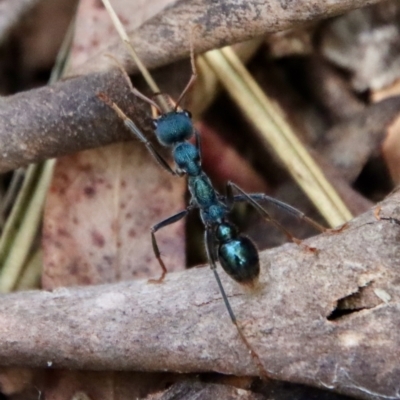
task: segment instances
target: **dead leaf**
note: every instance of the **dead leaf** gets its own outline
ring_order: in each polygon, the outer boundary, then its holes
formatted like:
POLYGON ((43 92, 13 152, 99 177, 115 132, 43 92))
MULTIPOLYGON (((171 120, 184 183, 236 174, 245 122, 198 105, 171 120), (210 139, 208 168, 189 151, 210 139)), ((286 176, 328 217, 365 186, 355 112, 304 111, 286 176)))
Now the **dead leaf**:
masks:
POLYGON ((367 7, 354 11, 332 21, 327 25, 322 36, 322 49, 324 56, 337 65, 349 71, 353 74, 352 82, 353 86, 357 91, 376 90, 383 88, 398 79, 400 72, 400 54, 398 46, 400 32, 398 25, 400 18, 400 7, 398 1, 384 1, 373 7, 367 7))
MULTIPOLYGON (((81 284, 95 284, 140 278, 159 277, 161 270, 151 247, 150 227, 161 220, 185 208, 183 195, 186 185, 184 179, 172 178, 158 166, 141 143, 135 142, 116 144, 92 151, 83 152, 58 160, 45 211, 43 236, 44 258, 43 284, 45 288, 51 288, 81 284)), ((177 223, 158 232, 159 245, 166 265, 171 266, 171 270, 185 268, 185 261, 183 223, 177 223)))
MULTIPOLYGON (((78 67, 94 56, 105 53, 105 49, 109 46, 110 42, 118 42, 119 38, 108 14, 100 0, 81 0, 79 4, 74 40, 74 47, 72 53, 72 58, 70 68, 74 69, 78 67)), ((168 5, 174 2, 174 0, 137 0, 133 1, 113 0, 111 4, 127 30, 131 31, 136 29, 144 22, 148 20, 159 12, 168 5)), ((107 62, 107 59, 102 60, 107 62)))
POLYGON ((325 136, 319 145, 318 149, 321 156, 330 162, 340 170, 344 178, 352 183, 357 177, 367 161, 371 156, 378 153, 387 134, 388 127, 393 125, 393 122, 397 117, 400 112, 400 97, 392 97, 377 103, 373 104, 339 124, 336 124, 325 136))

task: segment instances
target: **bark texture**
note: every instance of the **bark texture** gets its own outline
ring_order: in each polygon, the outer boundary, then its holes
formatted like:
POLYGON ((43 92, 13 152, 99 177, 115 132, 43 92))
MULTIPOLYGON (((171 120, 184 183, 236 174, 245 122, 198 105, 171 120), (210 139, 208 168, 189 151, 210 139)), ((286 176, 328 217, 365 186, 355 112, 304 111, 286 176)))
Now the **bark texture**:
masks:
MULTIPOLYGON (((70 78, 53 86, 37 89, 0 99, 0 146, 1 150, 0 173, 43 160, 109 144, 129 137, 125 130, 119 130, 114 113, 106 108, 96 97, 97 92, 104 91, 125 110, 130 100, 131 116, 141 129, 150 125, 142 122, 149 115, 148 106, 127 98, 128 89, 123 79, 111 72, 105 73, 116 66, 101 52, 83 65, 70 73, 70 78)), ((378 0, 336 0, 325 3, 317 0, 306 0, 295 2, 274 0, 267 3, 256 1, 197 0, 177 2, 130 34, 132 42, 144 63, 151 68, 167 65, 187 57, 189 53, 190 32, 193 26, 198 26, 194 40, 194 48, 197 53, 239 42, 268 33, 289 29, 310 22, 340 14, 358 7, 374 4, 378 0)), ((179 68, 173 72, 165 73, 156 79, 163 91, 173 96, 183 88, 186 82, 186 68, 179 68), (171 82, 173 74, 180 77, 179 91, 171 82)), ((119 39, 106 50, 122 62, 130 74, 137 72, 119 39)))
MULTIPOLYGON (((143 62, 150 68, 162 66, 189 56, 191 29, 196 26, 193 39, 195 52, 200 53, 213 49, 245 41, 255 37, 296 27, 339 15, 358 8, 378 3, 380 0, 334 0, 327 2, 323 2, 316 0, 303 0, 294 2, 286 0, 271 0, 267 2, 256 0, 179 0, 142 25, 139 29, 128 32, 130 39, 143 62)), ((137 70, 128 56, 123 44, 119 39, 106 50, 120 59, 125 58, 128 70, 133 73, 137 70)), ((78 71, 99 71, 109 64, 99 53, 86 63, 78 71)))
MULTIPOLYGON (((244 289, 221 273, 231 303, 249 341, 256 350, 266 369, 273 378, 312 385, 367 399, 397 399, 400 394, 398 361, 400 357, 400 292, 399 283, 400 192, 397 191, 379 205, 352 221, 340 231, 326 233, 308 240, 306 244, 316 251, 292 243, 261 253, 262 273, 257 290, 244 289)), ((146 280, 91 287, 63 288, 51 291, 17 293, 1 296, 0 323, 0 364, 4 366, 20 366, 64 368, 192 372, 211 371, 241 375, 256 375, 259 371, 230 321, 212 274, 206 267, 170 274, 162 285, 149 284, 146 280)))

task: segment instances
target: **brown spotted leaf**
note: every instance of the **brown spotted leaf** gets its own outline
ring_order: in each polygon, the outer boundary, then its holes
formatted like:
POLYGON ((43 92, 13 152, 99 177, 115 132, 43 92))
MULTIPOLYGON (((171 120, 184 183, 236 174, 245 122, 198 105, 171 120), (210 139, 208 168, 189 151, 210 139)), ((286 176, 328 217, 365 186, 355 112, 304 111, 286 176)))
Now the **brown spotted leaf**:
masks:
MULTIPOLYGON (((176 178, 171 179, 154 161, 140 142, 134 141, 129 143, 122 143, 95 150, 90 150, 60 159, 57 164, 53 181, 47 201, 44 224, 44 236, 43 241, 45 260, 43 283, 46 288, 82 284, 96 284, 143 277, 157 276, 160 272, 160 268, 152 250, 149 227, 185 207, 182 196, 185 180, 176 178)), ((160 250, 164 253, 166 264, 180 269, 184 268, 185 262, 182 223, 176 223, 158 234, 160 250)))

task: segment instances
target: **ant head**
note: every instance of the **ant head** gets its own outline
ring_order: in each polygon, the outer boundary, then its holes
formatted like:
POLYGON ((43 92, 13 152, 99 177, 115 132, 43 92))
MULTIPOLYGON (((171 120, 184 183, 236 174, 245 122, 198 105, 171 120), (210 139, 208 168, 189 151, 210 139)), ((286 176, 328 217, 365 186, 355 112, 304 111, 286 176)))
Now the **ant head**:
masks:
POLYGON ((201 172, 201 161, 199 149, 194 145, 187 141, 183 141, 175 146, 173 150, 174 159, 176 164, 179 169, 190 176, 198 176, 201 172))
POLYGON ((193 123, 191 118, 191 114, 187 111, 177 111, 175 110, 161 115, 157 118, 153 119, 153 123, 156 135, 161 144, 165 146, 171 146, 177 143, 190 139, 193 135, 193 123))

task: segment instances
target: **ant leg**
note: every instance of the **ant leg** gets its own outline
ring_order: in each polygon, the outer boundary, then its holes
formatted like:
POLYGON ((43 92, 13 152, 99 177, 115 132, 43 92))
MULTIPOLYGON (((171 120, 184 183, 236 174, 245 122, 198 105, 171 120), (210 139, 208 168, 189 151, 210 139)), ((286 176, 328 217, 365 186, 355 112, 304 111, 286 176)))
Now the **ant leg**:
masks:
POLYGON ((189 212, 193 208, 189 206, 188 208, 176 214, 171 216, 160 222, 154 225, 151 229, 151 239, 152 243, 153 251, 161 267, 162 271, 161 276, 157 279, 151 279, 147 282, 152 283, 160 283, 164 280, 167 270, 161 256, 157 242, 155 234, 158 230, 164 227, 172 224, 180 220, 185 217, 189 212))
POLYGON ((214 234, 210 228, 206 228, 205 233, 205 240, 207 257, 210 264, 211 271, 213 271, 225 304, 231 319, 233 323, 237 326, 237 321, 229 302, 218 273, 216 263, 217 257, 215 251, 215 241, 214 234))
POLYGON ((205 229, 205 240, 207 257, 210 264, 210 267, 213 272, 226 307, 232 322, 235 326, 241 339, 244 343, 248 349, 252 357, 255 361, 261 373, 264 378, 269 378, 268 374, 263 365, 258 355, 246 337, 241 328, 238 322, 230 304, 224 288, 216 268, 216 264, 217 256, 215 252, 215 236, 210 227, 205 229))
POLYGON ((160 166, 173 175, 180 175, 170 167, 168 163, 158 152, 154 147, 151 142, 147 139, 136 125, 106 94, 102 93, 98 93, 97 97, 103 102, 115 111, 119 118, 123 120, 124 124, 146 147, 151 154, 159 164, 160 166))
MULTIPOLYGON (((170 111, 170 106, 162 97, 158 105, 153 99, 148 97, 142 93, 134 87, 128 74, 123 66, 113 55, 107 54, 108 57, 113 60, 116 65, 122 74, 132 94, 137 97, 141 99, 150 105, 152 109, 153 118, 163 113, 170 111), (153 111, 156 110, 156 112, 153 111)), ((164 96, 158 91, 154 91, 155 87, 153 87, 153 97, 164 96)))
POLYGON ((313 227, 317 230, 321 232, 326 232, 330 230, 323 226, 307 216, 301 211, 290 205, 272 197, 266 195, 262 193, 251 193, 253 194, 241 195, 235 195, 233 201, 236 202, 248 201, 248 197, 257 202, 267 202, 272 204, 286 212, 304 221, 313 227))
POLYGON ((227 184, 227 193, 228 193, 227 197, 229 200, 229 196, 233 196, 232 188, 236 189, 242 196, 234 196, 232 200, 237 202, 242 201, 246 201, 256 209, 266 220, 270 222, 284 233, 289 240, 299 245, 303 242, 291 234, 286 228, 273 218, 271 216, 265 209, 258 204, 256 200, 252 198, 249 194, 245 193, 241 188, 232 182, 229 181, 227 184))
MULTIPOLYGON (((226 194, 225 196, 227 205, 230 211, 231 210, 232 210, 235 200, 235 197, 237 197, 233 195, 233 191, 231 182, 229 181, 228 180, 225 190, 226 194)), ((245 199, 242 201, 247 201, 247 199, 245 199)))

